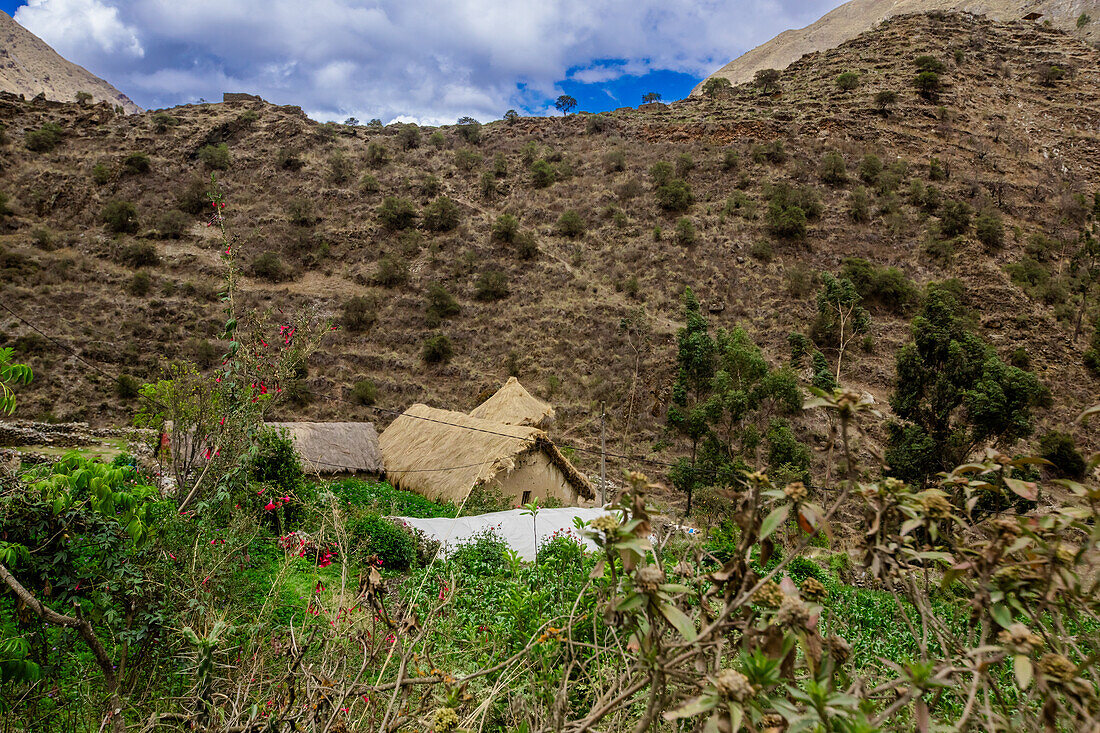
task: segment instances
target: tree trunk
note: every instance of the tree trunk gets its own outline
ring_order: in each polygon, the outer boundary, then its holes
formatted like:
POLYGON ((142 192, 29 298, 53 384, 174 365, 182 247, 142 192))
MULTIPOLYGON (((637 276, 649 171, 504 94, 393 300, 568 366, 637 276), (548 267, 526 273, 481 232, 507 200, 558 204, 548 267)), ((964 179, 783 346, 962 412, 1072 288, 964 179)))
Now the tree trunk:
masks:
POLYGON ((66 616, 55 611, 44 604, 38 599, 17 580, 4 565, 0 563, 0 580, 10 588, 21 601, 44 620, 50 623, 77 629, 82 638, 91 650, 104 675, 107 697, 107 710, 104 718, 110 721, 112 730, 116 733, 124 733, 125 725, 122 715, 122 707, 118 692, 118 680, 112 660, 88 621, 83 618, 79 604, 74 602, 77 616, 66 616))

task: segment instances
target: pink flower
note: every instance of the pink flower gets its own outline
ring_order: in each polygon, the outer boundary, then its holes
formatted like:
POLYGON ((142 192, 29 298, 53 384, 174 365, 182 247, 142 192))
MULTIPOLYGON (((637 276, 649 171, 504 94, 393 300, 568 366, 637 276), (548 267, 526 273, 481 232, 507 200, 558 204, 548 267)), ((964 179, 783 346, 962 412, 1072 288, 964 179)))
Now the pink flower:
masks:
POLYGON ((276 507, 274 503, 269 502, 267 505, 265 505, 264 509, 268 511, 274 510, 276 507))

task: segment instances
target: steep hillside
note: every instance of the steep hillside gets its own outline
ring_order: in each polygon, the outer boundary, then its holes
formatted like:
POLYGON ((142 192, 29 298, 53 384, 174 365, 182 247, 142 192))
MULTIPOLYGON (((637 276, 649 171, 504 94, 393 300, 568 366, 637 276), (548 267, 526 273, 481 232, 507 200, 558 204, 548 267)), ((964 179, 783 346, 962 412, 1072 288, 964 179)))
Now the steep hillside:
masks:
MULTIPOLYGON (((742 324, 776 365, 787 360, 789 333, 807 331, 815 313, 815 272, 837 272, 847 256, 898 268, 918 285, 957 277, 977 330, 1007 359, 1026 360, 1053 392, 1053 406, 1040 413, 1040 427, 1064 426, 1095 397, 1100 383, 1081 366, 1088 332, 1073 337, 1077 308, 1063 284, 1069 250, 1092 213, 1100 172, 1100 53, 1071 36, 1032 24, 1000 24, 966 15, 897 17, 831 51, 805 57, 782 73, 778 93, 737 86, 727 99, 689 99, 663 110, 493 122, 474 135, 458 126, 436 129, 317 126, 296 109, 255 103, 187 106, 152 115, 115 116, 106 108, 0 99, 0 119, 7 127, 0 182, 14 212, 3 222, 0 299, 107 373, 154 379, 169 360, 187 356, 210 368, 218 358, 220 251, 201 196, 216 156, 199 154, 205 145, 226 143, 229 169, 216 172, 226 192, 228 221, 249 274, 243 285, 248 302, 262 308, 291 309, 313 305, 339 318, 351 298, 365 297, 358 327, 335 331, 304 377, 310 394, 284 408, 284 417, 389 419, 356 403, 355 383, 372 380, 380 407, 400 409, 415 401, 468 410, 512 373, 558 408, 557 438, 583 446, 598 445, 600 402, 608 405, 610 447, 648 453, 659 438, 673 373, 683 287, 695 287, 714 327, 742 324), (783 183, 805 188, 822 204, 803 241, 777 236, 767 224, 768 197, 783 183), (980 244, 971 225, 958 237, 944 237, 944 203, 1002 216, 1007 234, 1001 248, 980 244), (648 170, 666 160, 689 185, 695 202, 682 214, 658 207, 648 170), (943 60, 942 87, 932 101, 916 93, 914 59, 924 54, 943 60), (420 227, 388 230, 378 218, 385 197, 408 198, 420 227), (111 234, 100 215, 111 200, 135 204, 136 232, 111 234), (26 150, 22 135, 48 121, 64 128, 63 141, 49 153, 26 150), (422 360, 425 339, 440 332, 450 339, 455 356, 445 365, 422 360), (429 286, 449 290, 462 310, 454 315, 428 314, 429 286), (505 212, 519 219, 518 245, 491 235, 495 221, 505 212), (821 174, 829 152, 840 154, 849 180, 821 174), (456 226, 448 230, 443 205, 428 206, 441 194, 456 203, 456 226), (563 235, 558 218, 575 210, 584 231, 563 235), (861 74, 858 88, 843 93, 834 80, 847 70, 861 74), (874 99, 884 89, 898 92, 897 105, 881 114, 874 99), (866 193, 868 221, 853 221, 852 198, 866 193), (885 171, 859 171, 868 154, 880 158, 885 171), (1050 65, 1067 70, 1063 79, 1043 75, 1050 65), (521 242, 532 233, 538 252, 521 242)), ((23 416, 111 422, 127 420, 137 400, 6 314, 0 314, 0 342, 14 342, 38 374, 20 399, 23 416)), ((892 388, 894 354, 908 340, 911 311, 872 307, 871 337, 845 361, 843 381, 885 403, 892 388)), ((827 427, 811 421, 798 425, 800 437, 821 449, 827 427)), ((1084 448, 1100 448, 1095 428, 1077 428, 1084 448)))
MULTIPOLYGON (((761 69, 782 69, 808 53, 830 49, 870 29, 887 18, 910 13, 934 11, 954 11, 985 15, 995 20, 1007 22, 1019 20, 1032 13, 1040 13, 1042 17, 1035 21, 1058 29, 1072 32, 1093 45, 1100 43, 1100 3, 1094 0, 936 0, 852 0, 835 9, 805 28, 786 31, 731 61, 709 77, 725 78, 736 84, 747 82, 761 69), (1083 14, 1091 18, 1090 22, 1079 22, 1083 14)), ((705 80, 692 93, 700 94, 705 80)))
POLYGON ((83 68, 64 59, 47 44, 13 20, 8 14, 0 10, 0 90, 30 99, 41 93, 49 100, 69 102, 75 100, 77 92, 85 92, 91 95, 91 101, 120 105, 129 114, 143 111, 125 95, 105 81, 83 68))

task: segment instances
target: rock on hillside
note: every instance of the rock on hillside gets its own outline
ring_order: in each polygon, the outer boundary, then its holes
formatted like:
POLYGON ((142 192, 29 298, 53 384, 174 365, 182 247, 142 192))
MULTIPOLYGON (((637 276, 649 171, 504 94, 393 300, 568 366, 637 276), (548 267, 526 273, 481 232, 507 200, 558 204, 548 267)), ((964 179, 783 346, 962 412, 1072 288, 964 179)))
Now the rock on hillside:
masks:
POLYGON ((49 100, 71 102, 79 91, 92 94, 92 102, 106 102, 113 106, 120 105, 129 114, 143 111, 132 100, 108 83, 83 68, 64 59, 47 44, 15 21, 7 14, 0 10, 0 90, 30 99, 41 93, 49 100))
MULTIPOLYGON (((777 93, 740 85, 723 99, 692 98, 664 109, 493 122, 476 129, 318 125, 294 108, 255 103, 187 105, 164 112, 117 116, 73 104, 21 102, 0 96, 0 116, 8 141, 0 146, 0 188, 13 212, 0 218, 0 300, 107 374, 155 380, 169 361, 184 358, 214 369, 222 353, 221 248, 203 195, 213 168, 225 190, 227 221, 243 271, 241 298, 249 305, 276 310, 318 309, 344 323, 311 360, 296 397, 280 409, 280 419, 372 419, 383 429, 390 413, 417 401, 468 412, 514 373, 533 394, 554 404, 559 417, 554 436, 583 447, 599 446, 599 404, 608 405, 609 448, 651 452, 660 437, 671 386, 683 288, 693 286, 714 328, 742 325, 774 365, 788 363, 790 333, 811 334, 819 272, 837 273, 850 256, 895 269, 917 287, 954 278, 975 329, 1005 358, 1027 363, 1051 389, 1053 405, 1039 414, 1039 430, 1065 427, 1095 398, 1100 384, 1082 365, 1087 335, 1074 333, 1078 302, 1066 283, 1078 235, 1092 221, 1100 174, 1100 53, 1069 35, 1032 24, 1001 24, 964 14, 899 16, 836 48, 804 58, 782 72, 777 93), (804 238, 780 231, 772 214, 787 187, 810 211, 804 238), (941 87, 932 101, 916 93, 914 60, 924 54, 942 60, 941 87), (62 140, 49 152, 26 150, 23 134, 48 122, 61 126, 62 140), (963 211, 1001 219, 1004 241, 983 243, 963 211), (422 349, 435 333, 449 338, 454 357, 446 364, 426 364, 422 349), (111 201, 131 202, 137 211, 108 230, 102 214, 111 201), (841 92, 834 79, 845 70, 861 74, 857 88, 841 92), (887 89, 898 96, 888 114, 880 113, 874 98, 887 89), (657 192, 654 181, 662 171, 685 182, 657 192), (1074 71, 1057 80, 1039 74, 1049 64, 1074 71), (396 213, 404 199, 412 226, 396 213)), ((123 423, 140 404, 134 395, 0 311, 0 343, 11 343, 35 370, 35 382, 19 391, 21 417, 123 423)), ((871 333, 844 358, 843 382, 886 405, 893 386, 895 353, 910 339, 911 305, 871 301, 871 333)), ((795 422, 799 438, 825 451, 828 427, 813 414, 795 422)), ((1100 449, 1100 425, 1070 426, 1083 450, 1100 449)), ((832 366, 837 356, 823 340, 819 345, 832 366)), ((656 454, 673 461, 680 445, 656 454)))
MULTIPOLYGON (((783 69, 807 53, 834 48, 868 30, 884 20, 899 15, 932 11, 956 11, 985 15, 993 19, 1007 22, 1019 20, 1032 13, 1043 14, 1035 23, 1049 22, 1054 28, 1073 32, 1092 44, 1100 43, 1100 1, 1091 0, 850 0, 805 28, 785 31, 774 38, 736 58, 710 76, 728 78, 734 84, 746 83, 761 69, 783 69), (1078 20, 1084 14, 1092 19, 1078 28, 1078 20)), ((704 80, 691 93, 700 94, 704 80)))

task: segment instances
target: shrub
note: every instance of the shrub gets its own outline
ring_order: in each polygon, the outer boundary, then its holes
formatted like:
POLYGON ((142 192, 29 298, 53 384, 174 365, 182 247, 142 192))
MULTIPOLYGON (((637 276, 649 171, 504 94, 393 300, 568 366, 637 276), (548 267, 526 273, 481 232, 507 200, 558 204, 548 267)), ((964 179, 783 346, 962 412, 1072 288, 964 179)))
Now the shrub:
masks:
POLYGON ((845 258, 838 277, 850 281, 861 298, 892 312, 901 313, 918 300, 919 295, 916 286, 903 272, 893 267, 878 267, 864 258, 851 257, 845 258))
POLYGON ((768 143, 762 144, 757 144, 752 147, 751 153, 754 163, 761 164, 765 162, 777 165, 785 163, 787 159, 787 154, 782 140, 777 139, 768 143))
POLYGON ((822 159, 819 169, 819 175, 822 182, 832 186, 839 186, 848 183, 848 178, 845 161, 839 152, 835 151, 829 151, 822 159))
POLYGON ((915 78, 914 83, 921 95, 929 99, 933 98, 940 89, 941 85, 939 74, 929 71, 921 71, 915 78))
POLYGON ((101 186, 106 184, 110 181, 112 173, 110 167, 102 163, 98 163, 93 166, 91 174, 93 182, 101 186))
POLYGON ((545 159, 539 159, 531 164, 530 168, 532 184, 537 188, 545 188, 550 186, 554 182, 556 174, 554 168, 545 159))
POLYGON ((654 186, 658 187, 667 183, 672 180, 674 170, 671 164, 666 161, 659 161, 651 166, 648 173, 654 186))
POLYGON ((281 148, 276 151, 274 162, 277 167, 284 170, 297 171, 301 170, 304 166, 304 162, 299 156, 297 151, 287 148, 281 148))
POLYGON ((1077 449, 1073 437, 1067 433, 1058 431, 1049 431, 1040 438, 1039 445, 1039 455, 1052 464, 1051 471, 1059 477, 1074 479, 1082 479, 1087 468, 1087 461, 1077 449))
POLYGON ((753 243, 749 252, 751 257, 765 263, 770 262, 773 258, 773 249, 770 243, 765 240, 760 240, 753 243))
POLYGON ((370 380, 360 380, 355 382, 352 388, 352 393, 353 401, 359 405, 370 406, 375 405, 377 398, 377 388, 374 382, 370 380))
POLYGON ((755 74, 753 80, 754 85, 761 89, 764 94, 768 94, 769 92, 778 88, 778 82, 781 76, 780 72, 775 69, 760 69, 755 74))
POLYGON ((380 560, 383 568, 388 570, 403 571, 410 569, 417 560, 416 543, 411 534, 395 525, 393 521, 384 518, 376 514, 369 514, 349 521, 348 526, 349 544, 356 548, 356 553, 363 561, 372 556, 380 560))
POLYGON ((936 157, 931 157, 929 161, 929 180, 934 181, 946 181, 949 177, 949 171, 942 161, 936 157))
POLYGON ((733 149, 728 149, 724 151, 722 161, 720 165, 721 169, 725 172, 731 172, 735 171, 739 168, 740 160, 740 155, 733 149))
POLYGON ((897 102, 898 96, 896 91, 890 90, 883 90, 876 93, 874 100, 874 104, 878 112, 884 115, 888 115, 891 109, 897 102))
POLYGON ((127 286, 128 292, 132 295, 139 297, 144 297, 150 292, 152 285, 152 279, 146 271, 142 270, 135 273, 131 278, 127 286))
POLYGON ((491 171, 483 171, 479 180, 479 191, 482 198, 487 200, 493 198, 498 192, 498 186, 495 177, 491 171))
POLYGON ((767 459, 769 467, 773 470, 786 469, 800 476, 804 482, 809 480, 809 469, 811 461, 811 453, 809 448, 798 440, 788 425, 778 420, 773 420, 766 434, 768 444, 767 459))
POLYGON ((579 214, 574 210, 571 209, 564 212, 559 218, 557 224, 557 230, 560 235, 574 238, 583 234, 586 230, 586 224, 579 214))
POLYGON ((179 119, 165 112, 157 112, 152 115, 151 120, 154 132, 158 134, 162 134, 167 131, 169 127, 179 126, 180 122, 179 119))
POLYGON ((290 223, 295 226, 304 227, 308 227, 313 225, 317 219, 314 213, 313 204, 311 200, 303 198, 294 198, 289 201, 287 205, 287 216, 290 223))
POLYGON ((681 217, 677 222, 675 230, 675 239, 677 243, 682 246, 689 246, 694 244, 697 238, 696 229, 692 221, 687 217, 681 217))
POLYGON ((457 169, 464 172, 470 172, 482 164, 482 157, 480 153, 468 148, 460 148, 454 152, 454 164, 457 169))
POLYGON ((201 148, 198 153, 198 159, 207 167, 214 170, 225 170, 229 168, 230 162, 230 156, 228 148, 224 142, 216 145, 207 145, 201 148))
POLYGON ((681 179, 675 179, 657 187, 655 194, 656 202, 660 208, 672 212, 680 212, 688 210, 694 202, 693 194, 689 185, 681 179))
POLYGON ((811 367, 813 372, 811 383, 815 388, 820 389, 826 392, 831 392, 838 387, 835 377, 824 356, 820 351, 814 350, 811 360, 811 367))
POLYGON ((374 325, 377 319, 377 311, 375 302, 366 296, 354 296, 343 304, 340 323, 349 332, 364 332, 374 325))
POLYGON ((162 239, 179 239, 189 226, 189 220, 183 212, 175 209, 158 212, 154 220, 154 228, 158 237, 162 239))
MULTIPOLYGON (((36 227, 31 233, 32 242, 39 248, 45 250, 52 250, 54 247, 54 236, 50 229, 46 227, 36 227)), ((2 210, 6 207, 6 201, 0 204, 0 215, 6 215, 11 212, 2 210)), ((0 200, 7 198, 0 193, 0 200)))
POLYGON ((757 217, 757 202, 752 199, 742 191, 735 190, 727 200, 723 208, 723 213, 731 216, 735 215, 751 221, 757 217))
POLYGON ((272 485, 284 492, 293 492, 302 488, 304 483, 304 475, 299 458, 295 450, 293 441, 285 429, 279 430, 266 429, 258 434, 256 450, 249 462, 249 475, 253 481, 272 485))
POLYGON ((382 186, 378 184, 378 179, 369 173, 364 173, 359 180, 359 194, 377 194, 382 188, 382 186))
POLYGON ((790 363, 797 368, 801 368, 804 358, 809 352, 812 346, 808 337, 801 333, 797 332, 793 332, 788 335, 788 346, 790 350, 790 363))
POLYGON ((443 319, 458 315, 461 311, 461 307, 454 297, 442 284, 432 283, 428 289, 426 304, 426 312, 429 326, 433 327, 438 326, 443 319))
POLYGON ((702 90, 703 94, 709 98, 716 98, 728 94, 732 88, 732 84, 730 80, 722 77, 710 77, 704 84, 702 90))
POLYGON ((778 237, 801 240, 805 238, 807 230, 805 212, 798 206, 785 206, 772 201, 769 206, 766 218, 769 231, 778 237))
POLYGON ((447 196, 439 196, 424 211, 424 227, 430 231, 439 232, 450 231, 457 227, 460 221, 460 211, 457 204, 447 196))
POLYGON ((538 255, 539 251, 537 240, 532 232, 522 232, 515 237, 515 247, 517 256, 523 260, 529 260, 533 259, 538 255))
POLYGON ((507 276, 503 272, 497 271, 489 271, 480 275, 475 284, 474 296, 476 300, 487 302, 494 302, 506 298, 510 293, 508 286, 507 276))
POLYGON ((208 194, 208 182, 204 182, 200 177, 190 181, 177 200, 176 207, 187 214, 198 215, 211 211, 211 204, 208 194))
POLYGON ((586 133, 590 135, 601 134, 608 132, 614 129, 614 123, 609 116, 599 114, 588 117, 586 124, 586 133))
POLYGON ((972 210, 965 202, 950 200, 942 208, 940 216, 940 235, 944 238, 950 238, 962 235, 969 229, 972 210))
POLYGON ((870 184, 874 184, 883 170, 883 165, 881 160, 876 154, 867 154, 862 157, 859 169, 859 177, 865 183, 870 184))
POLYGON ((1043 63, 1036 66, 1036 74, 1040 83, 1045 86, 1053 86, 1055 82, 1064 78, 1067 73, 1066 69, 1055 64, 1043 63))
POLYGON ((449 559, 449 563, 461 569, 468 574, 476 576, 494 576, 504 574, 510 567, 508 556, 508 544, 491 529, 476 535, 456 549, 449 559))
POLYGON ((46 123, 36 130, 27 131, 24 136, 24 144, 27 149, 36 152, 49 152, 56 148, 60 143, 64 134, 63 129, 55 123, 46 123))
POLYGON ((624 152, 620 150, 607 151, 603 157, 603 161, 604 167, 607 172, 620 172, 626 169, 626 157, 624 152))
POLYGON ((848 212, 850 217, 854 222, 861 223, 865 223, 869 221, 871 217, 870 210, 870 197, 866 187, 860 186, 850 192, 848 203, 848 212))
POLYGON ((1004 244, 1004 226, 1001 217, 994 210, 985 210, 975 219, 975 233, 977 238, 988 250, 1000 250, 1004 244))
POLYGON ((150 243, 146 242, 140 242, 123 246, 119 252, 118 258, 121 263, 130 267, 135 268, 154 266, 159 263, 159 257, 154 246, 150 243))
POLYGON ((477 120, 470 117, 464 117, 459 119, 456 128, 457 134, 469 144, 476 145, 481 141, 482 126, 477 120))
POLYGON ((380 258, 374 279, 377 284, 389 288, 395 287, 405 283, 408 279, 408 265, 404 260, 395 255, 389 254, 380 258))
POLYGON ((379 221, 386 228, 392 230, 403 230, 413 226, 417 218, 416 208, 412 202, 405 198, 389 196, 384 198, 378 212, 379 221))
POLYGON ((254 276, 272 282, 279 282, 285 279, 288 275, 287 269, 278 253, 271 251, 265 251, 253 259, 251 265, 251 269, 254 276))
POLYGON ((678 178, 684 178, 696 167, 693 158, 687 153, 678 155, 675 166, 675 173, 678 178))
POLYGON ((496 220, 492 226, 491 235, 492 239, 502 242, 509 243, 513 242, 519 230, 519 223, 517 218, 510 214, 502 214, 496 220))
POLYGON ((132 174, 143 174, 148 172, 151 168, 150 158, 146 154, 138 152, 128 155, 123 161, 122 166, 125 173, 132 174))
POLYGON ((835 82, 837 87, 844 92, 848 92, 853 90, 859 86, 860 79, 860 75, 855 72, 847 71, 849 72, 843 72, 837 76, 835 82))
POLYGON ((137 210, 131 202, 114 200, 107 203, 101 213, 101 218, 111 232, 120 233, 134 233, 138 230, 139 224, 137 210))
POLYGON ((453 349, 449 339, 444 334, 437 334, 427 338, 423 344, 421 352, 421 357, 424 362, 431 364, 446 363, 450 361, 453 355, 453 349))
POLYGON ((365 160, 367 164, 372 167, 377 168, 384 166, 388 160, 386 148, 381 142, 374 141, 368 144, 365 154, 365 160))
POLYGON ((116 381, 116 393, 119 398, 125 400, 131 400, 139 396, 142 383, 136 378, 127 374, 121 374, 116 381))
POLYGON ((914 60, 914 64, 919 72, 929 72, 939 74, 943 73, 946 68, 944 63, 935 57, 930 55, 921 55, 914 60))
POLYGON ((353 164, 342 151, 334 151, 327 159, 330 182, 335 185, 341 185, 346 183, 353 178, 355 172, 353 164))
POLYGON ((404 150, 411 150, 419 147, 421 138, 421 133, 420 128, 415 124, 414 123, 403 124, 398 127, 397 140, 400 147, 404 150))

